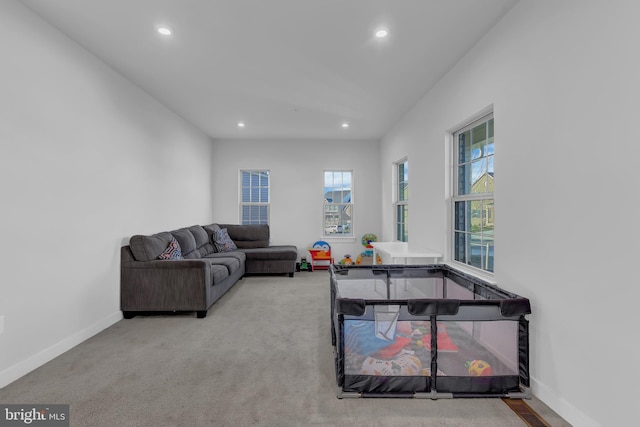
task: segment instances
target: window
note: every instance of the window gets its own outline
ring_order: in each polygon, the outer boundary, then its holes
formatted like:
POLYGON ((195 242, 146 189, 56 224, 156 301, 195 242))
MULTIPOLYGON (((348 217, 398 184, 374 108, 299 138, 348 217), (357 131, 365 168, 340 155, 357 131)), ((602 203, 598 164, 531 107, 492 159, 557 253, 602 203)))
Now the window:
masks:
POLYGON ((242 224, 269 224, 269 218, 270 182, 270 172, 267 170, 244 170, 240 171, 241 191, 240 217, 242 224))
POLYGON ((395 211, 396 233, 396 240, 404 242, 408 242, 408 160, 405 159, 395 164, 395 211))
POLYGON ((494 272, 494 155, 495 151, 494 142, 494 121, 492 113, 454 133, 454 151, 455 171, 453 205, 453 259, 489 272, 494 272))
POLYGON ((330 236, 349 237, 353 236, 352 222, 353 210, 353 206, 352 191, 353 193, 352 171, 324 171, 323 204, 323 236, 330 236))

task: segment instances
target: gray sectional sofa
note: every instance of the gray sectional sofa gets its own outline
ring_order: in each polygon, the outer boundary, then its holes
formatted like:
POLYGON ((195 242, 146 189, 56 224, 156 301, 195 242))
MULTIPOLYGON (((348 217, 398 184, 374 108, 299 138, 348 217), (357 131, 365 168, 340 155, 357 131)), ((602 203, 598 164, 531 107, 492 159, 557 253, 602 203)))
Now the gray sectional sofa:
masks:
POLYGON ((152 235, 136 235, 131 238, 129 244, 121 248, 121 309, 126 319, 144 312, 194 311, 200 319, 205 317, 209 308, 240 279, 246 274, 286 274, 293 278, 298 253, 296 247, 291 245, 269 246, 270 234, 268 225, 211 224, 206 226, 197 225, 168 232, 163 232, 152 235), (219 239, 221 230, 226 230, 228 237, 233 243, 229 245, 219 239))

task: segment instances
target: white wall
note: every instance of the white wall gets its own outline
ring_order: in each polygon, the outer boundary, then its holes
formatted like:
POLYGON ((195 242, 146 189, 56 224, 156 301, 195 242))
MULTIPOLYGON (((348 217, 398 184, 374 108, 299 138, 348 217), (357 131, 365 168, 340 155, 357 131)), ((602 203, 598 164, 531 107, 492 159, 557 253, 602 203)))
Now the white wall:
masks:
POLYGON ((210 177, 211 142, 208 138, 18 3, 7 0, 0 2, 0 25, 8 36, 0 39, 2 62, 0 69, 0 184, 2 201, 0 228, 1 244, 0 316, 4 316, 4 333, 0 335, 0 387, 7 384, 120 319, 119 302, 119 249, 131 235, 151 233, 210 221, 212 212, 212 193, 210 177))
POLYGON ((504 287, 531 298, 531 370, 534 393, 576 426, 622 425, 633 418, 640 356, 632 307, 639 294, 632 266, 638 255, 636 163, 640 152, 634 125, 640 115, 640 63, 637 52, 639 1, 559 0, 521 1, 385 138, 378 152, 376 142, 262 141, 215 141, 213 152, 206 137, 12 0, 0 2, 0 22, 8 37, 0 39, 3 56, 0 71, 0 131, 1 247, 0 316, 4 316, 4 333, 0 335, 0 387, 12 381, 119 319, 119 248, 131 234, 149 233, 197 223, 238 221, 237 173, 240 168, 269 168, 272 172, 272 226, 273 244, 294 243, 302 250, 321 237, 321 171, 326 168, 355 169, 357 241, 333 245, 337 257, 362 250, 358 238, 369 231, 392 240, 391 162, 410 156, 410 239, 446 252, 448 212, 447 131, 492 104, 496 122, 496 280, 504 287))
POLYGON ((346 253, 352 255, 352 259, 365 250, 360 241, 364 234, 371 233, 379 235, 380 214, 379 169, 379 141, 276 141, 214 140, 213 164, 214 220, 221 223, 239 223, 239 205, 238 178, 240 169, 267 169, 271 171, 271 193, 270 226, 272 244, 292 244, 298 246, 299 256, 309 257, 307 250, 316 240, 325 240, 331 244, 335 262, 339 262, 346 253), (354 170, 354 239, 343 240, 323 238, 322 212, 323 200, 323 170, 354 170))
MULTIPOLYGON (((640 57, 638 53, 640 2, 620 0, 608 2, 598 0, 520 1, 507 16, 458 63, 403 119, 381 142, 383 182, 391 182, 389 162, 408 154, 410 165, 410 240, 423 240, 431 247, 448 252, 449 150, 446 133, 492 104, 495 112, 496 158, 495 162, 496 244, 495 278, 501 286, 531 299, 531 373, 534 393, 575 426, 602 426, 625 425, 636 416, 637 387, 640 381, 637 321, 632 315, 639 295, 636 272, 630 268, 637 261, 639 252, 637 162, 640 156, 636 125, 640 112, 640 57)), ((392 238, 391 193, 383 184, 383 238, 392 238)))

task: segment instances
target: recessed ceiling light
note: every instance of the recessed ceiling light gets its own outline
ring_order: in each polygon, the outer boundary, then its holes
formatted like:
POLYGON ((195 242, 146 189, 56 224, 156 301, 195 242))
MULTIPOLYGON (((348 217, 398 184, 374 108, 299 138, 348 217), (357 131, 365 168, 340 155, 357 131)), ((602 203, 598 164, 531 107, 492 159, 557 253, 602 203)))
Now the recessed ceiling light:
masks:
POLYGON ((173 30, 169 27, 165 26, 162 26, 157 28, 158 33, 165 36, 169 36, 173 34, 173 30))
POLYGON ((243 128, 245 127, 245 123, 243 122, 238 122, 237 126, 239 127, 237 128, 243 128))
POLYGON ((347 128, 349 127, 349 123, 345 122, 343 122, 341 126, 343 127, 341 128, 347 128))
POLYGON ((380 28, 375 31, 375 36, 378 38, 384 38, 388 36, 388 29, 384 28, 380 28))

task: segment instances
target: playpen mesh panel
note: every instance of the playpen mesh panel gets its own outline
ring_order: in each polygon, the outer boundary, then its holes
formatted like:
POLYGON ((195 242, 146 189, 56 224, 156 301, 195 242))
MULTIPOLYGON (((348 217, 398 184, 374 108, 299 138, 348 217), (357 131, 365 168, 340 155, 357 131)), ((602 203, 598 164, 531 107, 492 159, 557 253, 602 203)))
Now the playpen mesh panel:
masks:
POLYGON ((430 375, 429 367, 430 363, 429 353, 424 347, 421 341, 422 333, 412 334, 413 321, 378 322, 371 320, 344 320, 344 336, 345 374, 352 375, 393 376, 426 376, 430 375))
POLYGON ((393 278, 387 281, 386 277, 380 277, 378 278, 360 278, 338 281, 337 286, 338 293, 341 298, 357 298, 361 299, 385 301, 390 299, 397 300, 439 298, 443 298, 443 278, 393 278))
MULTIPOLYGON (((432 347, 431 322, 422 320, 398 320, 393 330, 385 336, 380 333, 375 321, 371 320, 345 320, 344 327, 345 373, 353 375, 398 376, 431 375, 431 355, 432 347)), ((437 374, 444 376, 489 376, 518 375, 518 323, 514 321, 438 321, 436 342, 437 348, 437 374)))
POLYGON ((487 376, 518 375, 518 321, 437 321, 437 328, 437 357, 438 367, 446 376, 487 376))

